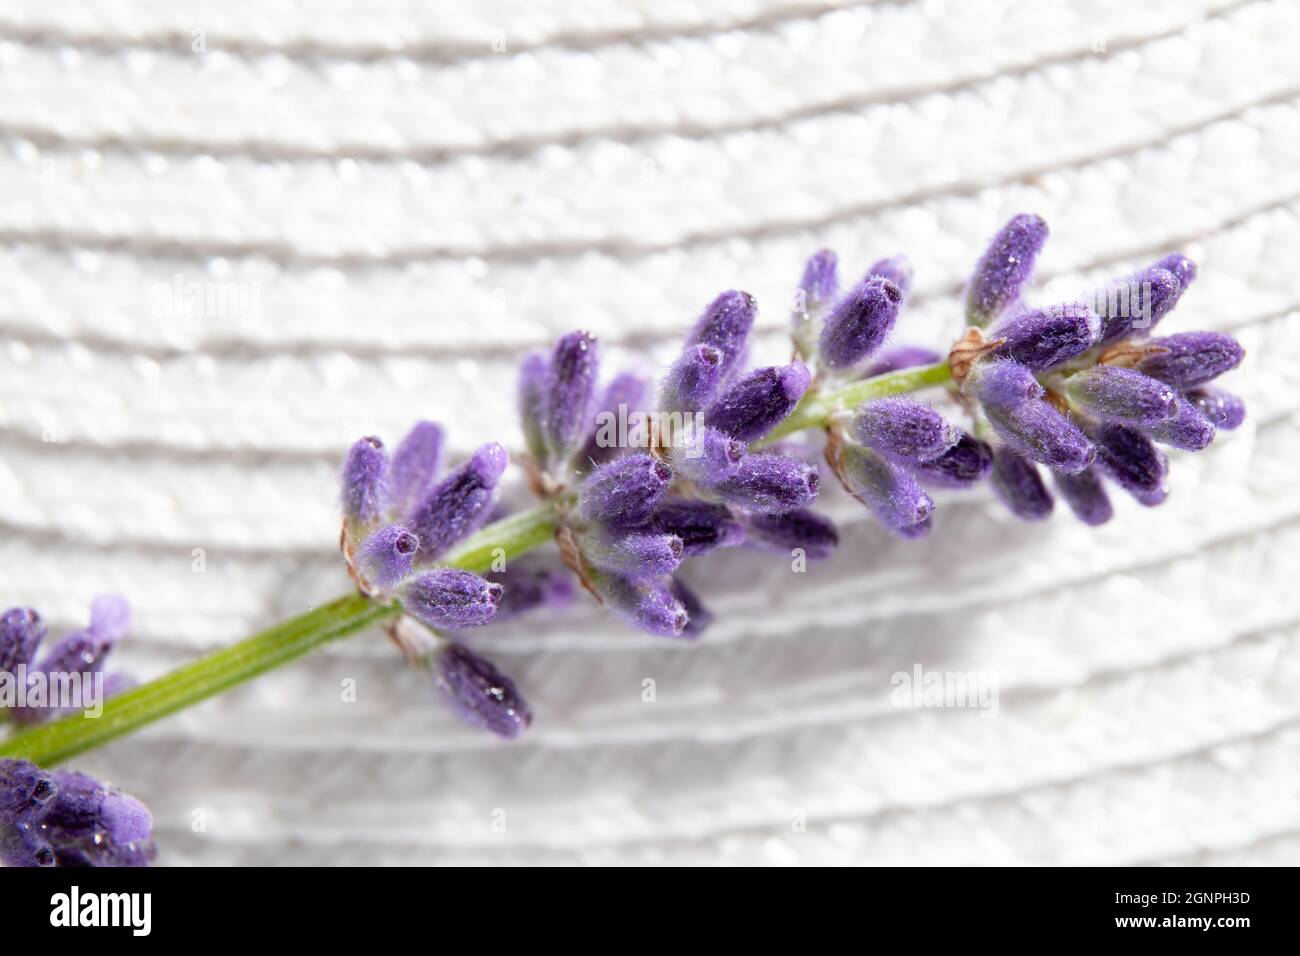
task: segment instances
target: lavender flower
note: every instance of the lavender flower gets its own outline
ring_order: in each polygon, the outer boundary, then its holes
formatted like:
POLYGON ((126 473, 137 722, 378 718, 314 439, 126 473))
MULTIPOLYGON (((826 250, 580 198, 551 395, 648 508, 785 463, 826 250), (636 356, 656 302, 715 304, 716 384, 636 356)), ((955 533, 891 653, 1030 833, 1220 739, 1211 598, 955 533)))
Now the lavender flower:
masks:
POLYGON ((1000 409, 1012 409, 1025 402, 1040 398, 1045 394, 1044 388, 1029 369, 1017 362, 1007 359, 990 358, 975 362, 963 388, 987 408, 1000 409))
POLYGON ((857 445, 843 443, 834 454, 833 467, 849 492, 869 508, 878 520, 892 531, 909 535, 928 519, 933 509, 933 501, 908 471, 891 463, 870 449, 857 445))
POLYGON ((733 290, 721 294, 708 306, 687 337, 687 346, 698 345, 709 345, 721 352, 720 370, 721 376, 724 380, 741 362, 745 356, 749 334, 757 312, 756 302, 749 294, 733 290))
POLYGON ((761 368, 750 373, 726 389, 705 412, 705 422, 741 441, 750 442, 763 436, 789 415, 809 387, 812 375, 802 362, 796 361, 786 366, 761 368))
POLYGON ((576 451, 589 424, 598 368, 597 343, 595 337, 586 332, 568 333, 559 340, 551 357, 544 395, 545 414, 542 429, 548 451, 555 460, 561 460, 576 451))
POLYGON ((991 484, 998 497, 1015 516, 1027 521, 1039 521, 1049 517, 1055 504, 1036 465, 1023 456, 1008 448, 1001 448, 994 451, 991 484))
POLYGON ((673 574, 684 556, 683 538, 671 533, 638 532, 616 533, 602 530, 585 534, 581 540, 581 551, 591 562, 604 570, 616 572, 638 581, 673 574))
POLYGON ((1220 430, 1230 431, 1240 426, 1245 419, 1245 406, 1241 399, 1234 394, 1218 389, 1203 389, 1192 389, 1185 395, 1210 423, 1220 430))
POLYGON ((676 435, 671 453, 672 471, 679 477, 705 485, 716 484, 735 476, 748 450, 745 443, 715 428, 707 427, 699 428, 691 427, 683 430, 676 435))
POLYGON ((648 527, 661 533, 674 535, 683 544, 683 557, 697 556, 708 553, 720 547, 736 546, 745 540, 745 529, 735 518, 728 507, 724 505, 691 499, 670 498, 664 500, 655 510, 648 527))
POLYGON ((1064 383, 1065 392, 1071 403, 1097 419, 1110 422, 1139 426, 1153 426, 1174 416, 1176 409, 1176 391, 1166 384, 1132 369, 1108 366, 1097 366, 1069 376, 1064 383))
POLYGON ((1165 486, 1168 470, 1168 459, 1151 441, 1135 429, 1121 425, 1105 424, 1096 429, 1097 450, 1096 467, 1126 490, 1136 495, 1150 495, 1157 492, 1165 486))
POLYGON ((1150 340, 1152 350, 1142 358, 1137 367, 1142 373, 1182 390, 1204 384, 1239 365, 1244 357, 1244 349, 1230 336, 1215 332, 1187 332, 1150 340))
POLYGON ((988 475, 992 467, 993 453, 989 445, 967 433, 962 433, 956 444, 943 454, 934 459, 915 464, 911 470, 925 482, 937 487, 960 489, 968 488, 988 475))
POLYGON ((668 369, 661 386, 658 399, 659 409, 670 412, 690 412, 697 411, 709 402, 717 392, 724 373, 724 352, 710 345, 697 344, 688 346, 677 361, 668 369))
POLYGON ((1194 402, 1180 395, 1176 401, 1176 410, 1174 416, 1156 425, 1143 429, 1147 436, 1160 443, 1184 450, 1197 451, 1204 449, 1213 441, 1216 431, 1215 427, 1205 416, 1194 402))
POLYGON ((1044 219, 1032 214, 1018 214, 1011 219, 993 238, 977 265, 968 286, 966 296, 966 316, 968 324, 975 326, 986 325, 1015 303, 1032 273, 1035 261, 1047 238, 1048 229, 1044 219))
POLYGON ((902 298, 901 289, 888 280, 869 276, 842 298, 827 318, 820 338, 819 349, 821 358, 830 368, 842 370, 850 368, 870 356, 879 349, 894 327, 902 298))
POLYGON ((887 280, 896 286, 904 297, 909 292, 913 275, 913 270, 910 262, 905 255, 898 255, 879 260, 869 267, 866 274, 867 278, 877 277, 887 280))
POLYGON ((961 432, 926 404, 906 397, 889 397, 864 403, 856 410, 852 425, 852 434, 858 441, 898 464, 909 465, 937 458, 958 443, 961 432))
POLYGON ((579 509, 584 518, 616 528, 631 528, 645 525, 666 493, 673 476, 671 467, 647 454, 636 454, 615 460, 593 472, 582 484, 579 495, 579 509))
POLYGON ((754 514, 747 519, 748 540, 768 550, 789 555, 795 549, 803 551, 809 560, 821 560, 830 556, 838 544, 838 533, 833 521, 807 509, 799 509, 778 514, 754 514))
POLYGON ((7 866, 146 866, 157 852, 151 840, 152 818, 147 808, 136 799, 81 773, 68 771, 46 772, 27 761, 0 758, 0 862, 7 866))
POLYGON ((439 568, 417 574, 402 583, 397 591, 406 612, 431 628, 460 629, 481 626, 494 619, 503 587, 469 572, 451 568, 439 568))
MULTIPOLYGON (((625 420, 633 413, 643 410, 647 395, 647 383, 641 376, 625 372, 619 374, 608 384, 598 404, 598 416, 609 416, 611 421, 625 420)), ((585 473, 613 459, 619 453, 618 442, 605 440, 600 422, 596 421, 588 438, 575 459, 575 469, 580 473, 585 473)))
POLYGON ((1076 424, 1048 403, 1040 400, 1029 400, 1010 407, 985 405, 985 410, 990 424, 1008 446, 1030 460, 1067 474, 1076 474, 1092 463, 1094 456, 1093 444, 1076 424))
POLYGON ((351 448, 344 465, 342 501, 344 513, 350 524, 358 530, 366 528, 378 520, 387 491, 388 471, 388 458, 382 442, 378 438, 372 436, 359 439, 351 448))
POLYGON ((546 467, 548 454, 546 434, 547 394, 550 369, 547 359, 542 355, 534 353, 525 357, 520 370, 517 402, 520 421, 528 453, 539 466, 546 467))
POLYGON ((1095 293, 1093 305, 1102 322, 1100 343, 1110 344, 1126 338, 1135 332, 1149 329, 1159 322, 1175 305, 1181 292, 1181 283, 1173 273, 1161 267, 1149 267, 1123 279, 1112 282, 1095 293))
POLYGON ((38 646, 47 634, 47 629, 39 614, 35 610, 24 608, 14 608, 5 612, 0 618, 0 673, 15 673, 19 665, 30 665, 38 646))
POLYGON ((650 579, 638 581, 617 573, 597 572, 591 576, 591 584, 603 603, 639 629, 655 636, 675 637, 684 634, 690 619, 688 611, 675 594, 672 580, 662 581, 650 579))
POLYGON ((820 478, 817 468, 801 460, 770 453, 756 453, 749 455, 742 461, 736 475, 712 488, 725 501, 747 510, 762 512, 782 512, 807 507, 817 498, 820 478))
POLYGON ((508 739, 515 739, 531 724, 532 714, 513 681, 488 661, 459 644, 451 643, 436 658, 434 669, 436 683, 443 691, 462 720, 508 739))
POLYGON ((1113 508, 1095 468, 1089 468, 1073 475, 1057 473, 1053 477, 1056 488, 1079 520, 1091 526, 1098 526, 1109 521, 1113 515, 1113 508))
POLYGON ((1073 303, 1017 312, 999 321, 991 334, 992 338, 1006 340, 997 352, 1014 360, 1034 373, 1054 368, 1087 352, 1098 340, 1100 333, 1100 320, 1094 311, 1085 304, 1073 303))
POLYGON ((674 577, 669 587, 669 594, 688 615, 688 621, 678 636, 688 639, 695 639, 705 632, 714 620, 714 616, 703 604, 699 598, 679 577, 674 577))
POLYGON ((811 358, 815 353, 822 317, 839 295, 839 286, 836 255, 831 250, 819 250, 808 259, 796 293, 795 305, 792 311, 792 338, 797 354, 811 358))
POLYGON ((473 532, 486 520, 492 505, 495 490, 508 462, 508 456, 501 444, 489 443, 480 447, 467 463, 443 478, 410 513, 406 523, 419 540, 416 564, 429 563, 445 552, 455 543, 473 532))
POLYGON ((576 596, 574 580, 566 569, 539 565, 525 559, 512 561, 505 570, 491 575, 489 580, 503 587, 493 622, 501 622, 540 608, 562 609, 571 604, 576 596))
POLYGON ((355 564, 357 570, 371 587, 384 591, 391 590, 404 578, 411 574, 415 555, 419 546, 419 538, 400 524, 392 524, 379 529, 369 536, 360 547, 355 564))
POLYGON ((390 469, 388 506, 400 513, 405 513, 415 506, 432 488, 436 474, 440 466, 444 437, 442 427, 432 422, 420 421, 410 430, 394 452, 390 469))

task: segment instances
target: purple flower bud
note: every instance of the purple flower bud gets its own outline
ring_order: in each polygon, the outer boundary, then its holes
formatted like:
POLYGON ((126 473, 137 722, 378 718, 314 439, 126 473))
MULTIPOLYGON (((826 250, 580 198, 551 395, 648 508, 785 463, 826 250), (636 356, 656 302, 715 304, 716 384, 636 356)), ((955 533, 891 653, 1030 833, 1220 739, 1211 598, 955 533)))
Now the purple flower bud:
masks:
POLYGON ((357 552, 356 567, 361 576, 372 586, 382 591, 390 590, 411 573, 415 555, 419 546, 419 538, 400 524, 392 524, 383 527, 372 533, 363 543, 357 552))
POLYGON ((0 757, 0 826, 25 818, 40 816, 57 795, 57 786, 53 776, 28 761, 0 757))
POLYGON ((788 555, 795 549, 802 550, 809 560, 819 560, 829 557, 838 543, 838 532, 833 522, 811 510, 799 509, 781 514, 755 514, 748 519, 749 540, 769 550, 788 555))
POLYGON ((676 637, 683 634, 689 622, 689 615, 682 603, 674 594, 671 585, 658 581, 635 581, 617 573, 598 573, 592 576, 592 585, 604 603, 638 629, 656 636, 676 637))
POLYGON ((114 645, 129 634, 131 623, 131 615, 129 603, 122 596, 114 594, 98 595, 91 600, 89 630, 101 641, 114 645))
POLYGON ((103 639, 90 630, 73 632, 60 639, 40 661, 36 669, 48 675, 73 674, 92 674, 102 670, 106 659, 115 645, 116 641, 103 639))
POLYGON ((1009 357, 1034 372, 1041 372, 1058 366, 1085 353, 1096 343, 1100 335, 1100 319, 1087 304, 1073 303, 1014 313, 998 322, 990 337, 1007 339, 996 353, 1009 357))
POLYGON ((935 459, 912 466, 913 472, 925 482, 938 487, 960 489, 970 487, 988 475, 992 466, 993 455, 991 447, 986 443, 963 432, 957 443, 947 451, 935 459))
POLYGON ((720 372, 723 379, 740 363, 746 352, 748 339, 757 311, 756 302, 748 293, 732 290, 721 294, 708 306, 687 337, 686 345, 710 345, 722 353, 720 372))
POLYGON ((527 355, 521 364, 517 400, 521 426, 528 454, 538 463, 545 466, 547 455, 545 431, 547 391, 550 377, 550 368, 547 359, 541 354, 534 353, 527 355))
POLYGON ((899 537, 906 540, 914 540, 922 538, 928 535, 933 530, 933 511, 925 519, 913 525, 895 530, 895 534, 899 537))
POLYGON ((714 616, 703 604, 695 593, 678 578, 674 578, 670 586, 670 594, 681 605, 688 615, 688 621, 679 636, 690 639, 698 638, 713 622, 714 616))
POLYGON ((879 521, 894 532, 910 529, 927 519, 933 510, 933 501, 908 471, 891 463, 870 449, 857 445, 848 444, 841 446, 837 469, 851 494, 867 506, 879 521))
POLYGON ((907 368, 936 363, 941 359, 941 355, 934 350, 917 346, 899 346, 885 351, 874 361, 868 365, 864 373, 864 377, 871 377, 907 368))
POLYGON ((433 422, 423 421, 417 423, 401 442, 394 453, 389 473, 389 506, 392 511, 403 514, 416 505, 432 489, 440 463, 443 444, 443 429, 433 422))
POLYGON ((681 431, 675 436, 671 456, 673 472, 679 477, 705 485, 716 484, 735 475, 747 453, 747 446, 744 442, 712 427, 695 428, 691 427, 681 431))
POLYGON ((684 553, 683 539, 673 534, 642 532, 612 533, 607 530, 581 535, 580 544, 583 553, 591 563, 604 570, 619 573, 638 581, 672 574, 680 564, 684 553))
POLYGON ((14 608, 5 612, 0 618, 0 673, 15 673, 19 664, 30 665, 39 645, 48 631, 41 617, 35 610, 26 608, 14 608))
POLYGON ((404 582, 398 592, 405 611, 429 627, 437 629, 458 629, 481 626, 490 622, 495 616, 503 589, 501 585, 490 582, 476 574, 452 568, 438 568, 420 573, 404 582))
POLYGON ((613 459, 620 452, 617 427, 619 421, 627 422, 632 413, 644 411, 647 394, 647 383, 640 375, 624 372, 616 376, 606 388, 598 404, 598 411, 593 422, 594 426, 583 447, 575 458, 575 466, 580 473, 585 473, 613 459))
POLYGON ((897 287, 902 295, 906 296, 911 286, 913 271, 910 261, 905 255, 897 255, 892 257, 879 260, 869 267, 866 274, 866 278, 877 277, 886 279, 897 287))
POLYGON ((439 687, 445 692, 458 716, 468 724, 484 729, 507 739, 515 739, 531 724, 531 711, 511 679, 497 669, 493 664, 459 644, 451 643, 439 654, 435 664, 435 679, 439 687))
POLYGON ((1056 488, 1079 520, 1091 526, 1099 526, 1109 521, 1113 515, 1113 508, 1100 478, 1093 467, 1074 475, 1054 473, 1054 481, 1056 488))
POLYGON ((817 498, 820 478, 818 468, 801 460, 770 453, 749 454, 742 462, 736 474, 725 482, 713 486, 713 490, 729 503, 748 510, 763 512, 783 512, 809 506, 817 498))
POLYGON ((1164 487, 1168 472, 1168 459, 1148 438, 1135 429, 1120 425, 1100 425, 1095 432, 1097 450, 1096 467, 1126 490, 1135 494, 1150 494, 1164 487))
POLYGON ((1075 423, 1045 401, 1031 400, 1011 408, 997 408, 986 405, 985 409, 989 422, 1008 445, 1025 457, 1055 470, 1071 474, 1079 472, 1092 463, 1095 452, 1092 444, 1075 423))
POLYGON ((976 326, 987 325, 1018 299, 1021 290, 1032 274, 1035 261, 1047 238, 1049 228, 1041 217, 1031 214, 1018 214, 1011 219, 993 238, 977 265, 968 286, 966 296, 966 315, 968 324, 976 326))
POLYGON ((823 249, 817 251, 808 259, 799 285, 800 299, 793 313, 793 321, 797 330, 804 322, 816 319, 838 297, 839 289, 837 256, 832 250, 823 249))
POLYGON ((601 523, 614 528, 632 528, 644 525, 665 495, 673 477, 672 468, 647 454, 635 454, 615 460, 599 468, 587 477, 580 488, 579 503, 580 512, 587 520, 601 523))
POLYGON ((1190 390, 1186 396, 1217 429, 1228 431, 1235 429, 1241 425, 1245 417, 1245 404, 1237 395, 1219 389, 1207 388, 1190 390))
POLYGON ((492 580, 504 588, 499 601, 494 622, 500 622, 539 608, 561 609, 570 605, 576 595, 574 577, 564 568, 540 567, 516 560, 511 562, 506 570, 493 575, 492 580))
POLYGON ((1170 386, 1133 369, 1110 366, 1096 366, 1071 375, 1065 381, 1064 388, 1069 400, 1091 416, 1104 421, 1139 426, 1150 426, 1169 419, 1175 414, 1177 394, 1170 386))
POLYGON ((1110 283, 1094 293, 1092 305, 1102 322, 1100 343, 1108 344, 1124 339, 1136 330, 1150 329, 1171 310, 1179 295, 1181 288, 1178 278, 1165 268, 1152 267, 1110 283))
POLYGON ((1174 417, 1154 426, 1142 430, 1146 435, 1157 442, 1174 447, 1191 451, 1198 451, 1208 447, 1215 437, 1215 427, 1192 401, 1179 396, 1174 417))
POLYGON ((1181 390, 1204 384, 1239 365, 1244 357, 1244 349, 1236 340, 1225 334, 1214 332, 1187 332, 1154 339, 1149 344, 1167 351, 1145 355, 1137 367, 1141 372, 1181 390))
POLYGON ((358 440, 350 450, 344 464, 342 480, 342 504, 345 515, 355 530, 364 528, 379 519, 387 494, 388 468, 388 458, 382 442, 376 437, 370 436, 358 440))
POLYGON ((426 563, 436 558, 457 542, 477 529, 487 518, 491 510, 495 489, 509 460, 505 449, 495 442, 480 446, 469 461, 443 478, 410 513, 406 524, 419 540, 416 564, 426 563))
POLYGON ((898 287, 886 279, 872 277, 866 279, 846 294, 828 316, 820 338, 819 349, 821 357, 832 369, 847 369, 867 358, 881 347, 895 325, 903 294, 898 287))
POLYGON ((592 403, 599 365, 596 337, 582 330, 564 335, 556 345, 550 361, 550 373, 547 381, 543 429, 548 449, 555 458, 561 459, 572 454, 583 439, 590 420, 592 403))
POLYGON ((927 404, 910 398, 895 396, 867 402, 858 407, 853 419, 852 433, 858 441, 898 464, 908 465, 937 458, 957 443, 962 433, 927 404))
POLYGON ((973 364, 965 385, 966 392, 974 395, 981 404, 991 408, 1013 408, 1025 402, 1041 398, 1046 392, 1029 369, 1019 363, 1009 359, 984 359, 973 364))
POLYGON ((796 361, 786 366, 761 368, 751 372, 724 390, 708 409, 704 417, 708 425, 744 442, 751 442, 763 436, 789 415, 803 396, 811 381, 811 373, 802 362, 796 361))
POLYGON ((1162 268, 1172 273, 1180 281, 1180 288, 1183 292, 1195 279, 1197 275, 1197 268, 1194 262, 1180 253, 1173 253, 1166 256, 1154 264, 1152 268, 1162 268))
POLYGON ((1011 449, 1001 448, 995 451, 991 479, 992 487, 999 498, 1015 516, 1027 521, 1040 521, 1051 515, 1054 502, 1036 465, 1011 449))
POLYGON ((729 508, 724 505, 690 499, 670 498, 661 503, 655 511, 650 523, 651 528, 661 533, 673 534, 683 542, 683 557, 699 556, 721 547, 740 545, 745 539, 745 529, 733 516, 729 508))
POLYGON ((661 386, 658 399, 659 409, 669 412, 690 412, 697 411, 713 399, 721 382, 724 371, 724 353, 712 345, 696 344, 687 346, 677 361, 668 369, 661 386))

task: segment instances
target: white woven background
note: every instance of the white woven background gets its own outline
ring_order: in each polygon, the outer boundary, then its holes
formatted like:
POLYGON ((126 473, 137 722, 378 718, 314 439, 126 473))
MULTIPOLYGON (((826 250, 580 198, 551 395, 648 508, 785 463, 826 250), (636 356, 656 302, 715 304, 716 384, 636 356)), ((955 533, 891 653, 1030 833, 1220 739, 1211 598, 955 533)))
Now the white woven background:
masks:
POLYGON ((1054 228, 1040 270, 1063 291, 1182 248, 1202 266, 1170 327, 1234 329, 1250 352, 1229 383, 1249 399, 1249 423, 1199 456, 1176 454, 1170 503, 1150 511, 1120 500, 1113 524, 1089 531, 1060 513, 1045 527, 1016 525, 981 493, 945 498, 930 540, 897 543, 828 494, 845 527, 839 556, 799 577, 781 559, 733 554, 693 569, 721 620, 698 646, 636 636, 584 604, 561 621, 527 620, 473 638, 527 690, 537 722, 512 746, 459 726, 378 633, 353 639, 79 761, 152 804, 164 863, 999 862, 1295 862, 1300 844, 1300 399, 1300 287, 1300 28, 1288 0, 1027 3, 616 0, 334 0, 308 5, 276 0, 0 0, 0 599, 37 605, 60 628, 78 624, 93 593, 118 589, 135 604, 138 627, 117 661, 146 678, 342 591, 333 475, 345 446, 363 432, 395 437, 418 416, 446 419, 458 453, 492 437, 516 447, 512 370, 525 350, 581 325, 602 336, 611 368, 659 356, 714 292, 740 286, 760 298, 760 359, 781 355, 789 290, 811 248, 835 246, 851 272, 898 250, 914 259, 917 291, 898 338, 939 345, 957 328, 956 291, 986 236, 1014 211, 1038 211, 1054 228), (891 674, 914 666, 999 675, 999 715, 890 707, 891 674), (258 307, 235 317, 178 315, 161 291, 176 282, 241 282, 258 307), (347 677, 358 681, 358 702, 339 701, 347 677), (642 679, 656 680, 657 702, 642 702, 642 679))

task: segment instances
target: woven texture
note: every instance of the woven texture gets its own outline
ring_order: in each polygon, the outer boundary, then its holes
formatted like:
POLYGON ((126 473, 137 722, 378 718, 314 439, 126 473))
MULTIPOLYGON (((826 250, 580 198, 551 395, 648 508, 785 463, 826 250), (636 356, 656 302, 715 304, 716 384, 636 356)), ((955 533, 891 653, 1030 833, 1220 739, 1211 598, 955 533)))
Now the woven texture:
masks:
POLYGON ((87 0, 73 5, 0 0, 0 599, 39 606, 57 627, 78 624, 93 593, 116 589, 133 601, 139 622, 119 661, 146 678, 341 592, 334 476, 344 448, 361 433, 396 436, 418 416, 447 420, 457 453, 491 438, 519 448, 511 382, 520 356, 565 330, 586 326, 602 338, 611 368, 668 355, 672 336, 721 288, 746 288, 761 304, 759 359, 783 354, 790 289, 809 250, 832 245, 850 266, 905 250, 916 265, 916 290, 898 338, 940 346, 959 328, 958 287, 989 233, 1014 211, 1039 211, 1053 226, 1040 277, 1061 294, 1181 248, 1202 266, 1171 325, 1233 330, 1250 354, 1230 383, 1248 399, 1248 424, 1198 456, 1175 454, 1170 502, 1151 511, 1123 501, 1112 524, 1090 531, 1061 514, 1041 528, 1013 523, 984 492, 942 499, 933 536, 897 543, 831 493, 826 506, 845 522, 839 555, 799 576, 783 560, 737 551, 693 568, 721 620, 698 646, 637 636, 583 603, 562 619, 497 626, 473 637, 529 694, 537 721, 522 741, 508 746, 457 724, 378 632, 354 638, 79 761, 149 801, 165 863, 1286 863, 1300 852, 1300 538, 1299 456, 1300 26, 1288 0, 1014 3, 728 0, 720 2, 329 0, 307 8, 282 0, 87 0), (922 668, 997 675, 998 713, 892 707, 891 674, 922 668), (192 286, 232 296, 192 309, 192 286))

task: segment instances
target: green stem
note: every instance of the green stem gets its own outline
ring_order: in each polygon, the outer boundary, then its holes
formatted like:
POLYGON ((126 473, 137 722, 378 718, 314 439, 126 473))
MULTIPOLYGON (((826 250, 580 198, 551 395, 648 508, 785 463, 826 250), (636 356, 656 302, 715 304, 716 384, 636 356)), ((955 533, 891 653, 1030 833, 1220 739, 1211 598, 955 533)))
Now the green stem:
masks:
MULTIPOLYGON (((209 698, 324 645, 356 633, 399 614, 401 608, 352 593, 300 615, 105 701, 98 719, 75 714, 13 736, 0 743, 0 757, 26 758, 44 766, 51 766, 209 698)), ((874 398, 920 390, 952 381, 946 361, 856 381, 830 391, 809 395, 780 426, 762 441, 763 445, 805 428, 824 428, 834 413, 874 398)), ((447 556, 443 564, 477 572, 487 571, 500 561, 526 554, 554 538, 556 509, 571 501, 571 494, 487 525, 447 556)))

